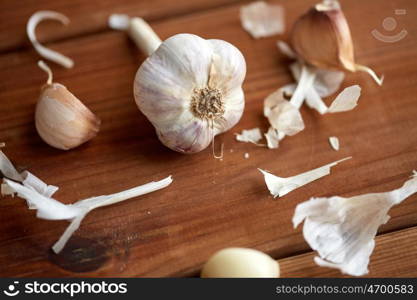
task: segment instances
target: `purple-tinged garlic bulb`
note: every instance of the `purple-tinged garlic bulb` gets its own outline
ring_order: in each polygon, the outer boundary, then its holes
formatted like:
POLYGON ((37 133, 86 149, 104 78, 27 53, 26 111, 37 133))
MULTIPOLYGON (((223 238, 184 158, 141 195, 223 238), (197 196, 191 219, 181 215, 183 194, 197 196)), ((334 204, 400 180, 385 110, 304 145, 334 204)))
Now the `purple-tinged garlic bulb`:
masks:
POLYGON ((206 40, 196 35, 190 34, 177 34, 162 42, 145 22, 139 18, 130 19, 125 16, 113 15, 110 20, 110 27, 127 30, 139 47, 149 56, 138 70, 134 82, 134 95, 138 107, 152 123, 161 142, 170 149, 183 153, 196 153, 208 147, 216 135, 225 132, 234 126, 241 118, 244 108, 244 96, 242 85, 246 72, 246 64, 242 53, 235 47, 229 43, 221 40, 206 40))

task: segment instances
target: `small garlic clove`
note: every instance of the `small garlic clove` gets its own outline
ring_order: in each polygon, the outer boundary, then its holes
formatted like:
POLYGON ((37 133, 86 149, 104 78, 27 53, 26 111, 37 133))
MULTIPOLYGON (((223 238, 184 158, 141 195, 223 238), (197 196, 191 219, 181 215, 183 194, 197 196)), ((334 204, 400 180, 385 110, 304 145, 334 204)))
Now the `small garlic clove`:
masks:
POLYGON ((296 53, 299 58, 312 65, 319 68, 331 70, 344 70, 353 72, 362 71, 368 73, 380 86, 384 78, 378 78, 374 71, 367 67, 355 63, 354 54, 354 48, 350 30, 348 23, 338 1, 324 1, 316 5, 298 19, 293 27, 291 35, 291 44, 296 53))
POLYGON ((227 248, 217 252, 207 261, 202 270, 201 277, 206 278, 276 278, 280 276, 280 270, 278 262, 266 254, 257 250, 245 248, 227 248))
POLYGON ((354 72, 354 59, 353 44, 349 27, 345 17, 341 9, 332 5, 321 4, 313 7, 305 14, 298 19, 294 25, 291 36, 291 42, 293 47, 299 56, 304 60, 317 67, 327 69, 346 69, 354 72))
POLYGON ((48 82, 42 88, 40 96, 36 107, 35 116, 35 123, 37 131, 43 140, 48 144, 53 147, 64 150, 68 150, 76 147, 88 141, 97 135, 101 122, 85 105, 61 84, 52 82, 52 74, 44 62, 39 62, 39 64, 44 70, 48 70, 49 74, 48 82))

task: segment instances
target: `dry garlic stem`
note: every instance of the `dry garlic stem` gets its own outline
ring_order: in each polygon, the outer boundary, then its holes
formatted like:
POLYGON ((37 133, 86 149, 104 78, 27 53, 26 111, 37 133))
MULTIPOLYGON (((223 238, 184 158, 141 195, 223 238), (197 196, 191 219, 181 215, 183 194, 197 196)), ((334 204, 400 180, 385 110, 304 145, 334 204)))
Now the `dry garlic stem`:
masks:
POLYGON ((201 277, 206 278, 276 278, 280 276, 280 268, 278 262, 266 254, 257 250, 245 248, 226 248, 217 252, 207 261, 202 270, 201 277))
POLYGON ((127 30, 131 37, 145 53, 149 56, 137 71, 134 83, 134 94, 136 102, 139 108, 152 123, 161 142, 173 150, 183 153, 194 153, 205 149, 213 140, 215 136, 228 130, 239 121, 244 109, 244 94, 241 86, 246 73, 246 64, 243 56, 237 48, 223 40, 206 40, 192 34, 178 34, 171 37, 161 43, 159 39, 149 26, 141 19, 135 18, 131 19, 125 16, 115 15, 110 18, 109 23, 112 28, 127 30))
POLYGON ((293 28, 291 36, 291 42, 294 49, 299 57, 310 64, 319 68, 334 70, 361 71, 368 73, 380 86, 384 78, 379 78, 370 68, 355 63, 353 43, 348 23, 337 1, 324 1, 314 6, 306 13, 298 19, 293 28))
POLYGON ((37 63, 41 69, 48 73, 47 83, 42 87, 40 96, 36 107, 35 118, 35 124, 38 132, 42 139, 49 145, 62 150, 68 150, 76 147, 88 141, 97 135, 100 125, 100 120, 78 99, 64 86, 58 83, 53 83, 52 71, 42 60, 37 63))
POLYGON ((36 51, 44 58, 54 62, 63 66, 67 68, 73 68, 74 63, 71 59, 53 50, 47 48, 41 45, 38 41, 36 37, 35 30, 37 26, 41 21, 46 20, 56 20, 67 26, 70 21, 65 15, 54 11, 38 11, 31 16, 27 24, 26 30, 28 36, 36 51))

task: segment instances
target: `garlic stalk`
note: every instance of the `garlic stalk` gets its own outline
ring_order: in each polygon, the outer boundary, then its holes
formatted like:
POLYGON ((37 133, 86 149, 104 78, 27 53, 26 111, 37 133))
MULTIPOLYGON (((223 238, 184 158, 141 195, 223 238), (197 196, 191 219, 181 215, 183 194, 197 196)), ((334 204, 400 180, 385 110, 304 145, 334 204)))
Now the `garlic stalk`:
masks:
POLYGON ((328 198, 313 198, 296 206, 293 218, 294 229, 304 221, 303 234, 305 239, 312 249, 318 252, 319 256, 313 259, 320 266, 336 268, 343 273, 355 276, 361 276, 368 273, 369 258, 373 251, 375 244, 374 238, 380 225, 385 224, 389 219, 388 211, 395 205, 399 204, 406 199, 417 192, 417 174, 415 170, 412 178, 405 182, 402 187, 389 192, 365 194, 347 198, 336 196, 328 198))
POLYGON ((246 64, 243 56, 239 50, 231 44, 221 40, 206 40, 192 34, 177 34, 162 42, 143 19, 117 15, 112 15, 109 20, 110 27, 127 31, 136 44, 149 56, 137 71, 134 83, 134 94, 137 106, 153 125, 161 142, 170 149, 183 153, 194 153, 205 149, 213 140, 215 136, 228 130, 240 120, 244 107, 244 97, 242 86, 246 71, 246 64))
POLYGON ((265 171, 261 169, 257 169, 264 175, 265 182, 269 191, 275 197, 281 197, 296 189, 316 180, 320 178, 330 174, 331 167, 332 167, 343 161, 350 159, 352 157, 348 157, 343 159, 336 161, 315 169, 293 176, 285 178, 276 176, 265 171))
POLYGON ((368 73, 376 81, 378 85, 382 85, 383 79, 378 77, 373 70, 368 67, 357 64, 354 59, 354 48, 349 26, 338 1, 325 1, 321 3, 317 4, 297 20, 293 27, 291 35, 291 43, 293 48, 299 57, 306 62, 318 68, 333 70, 344 70, 353 72, 360 71, 368 73))
POLYGON ((28 37, 38 54, 44 58, 54 62, 63 66, 67 68, 72 68, 74 64, 73 60, 55 51, 45 47, 39 43, 36 37, 35 31, 37 26, 41 21, 46 20, 55 20, 60 22, 65 25, 68 25, 70 21, 66 16, 60 13, 53 11, 49 11, 45 10, 36 12, 31 16, 27 24, 26 29, 28 37))
POLYGON ((46 84, 42 87, 40 96, 36 107, 35 116, 35 123, 37 131, 43 140, 49 145, 62 150, 68 150, 76 147, 88 141, 97 135, 100 125, 100 119, 93 114, 89 109, 64 86, 58 83, 54 83, 51 69, 42 61, 38 62, 39 67, 48 74, 48 78, 46 84))

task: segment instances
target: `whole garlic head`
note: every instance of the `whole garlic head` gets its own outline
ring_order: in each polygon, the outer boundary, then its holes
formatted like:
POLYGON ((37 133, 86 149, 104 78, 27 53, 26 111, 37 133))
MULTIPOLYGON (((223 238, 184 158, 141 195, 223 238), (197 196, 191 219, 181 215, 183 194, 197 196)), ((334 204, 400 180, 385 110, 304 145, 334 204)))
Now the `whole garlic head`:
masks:
POLYGON ((52 82, 52 72, 44 62, 40 61, 39 66, 49 74, 48 82, 41 88, 41 93, 36 107, 35 116, 35 123, 37 131, 43 140, 48 144, 53 147, 64 150, 68 150, 76 147, 88 141, 97 135, 100 125, 100 119, 95 116, 91 111, 62 84, 52 82))
POLYGON ((137 105, 154 126, 161 142, 173 150, 184 153, 193 153, 198 152, 206 148, 217 134, 223 133, 235 125, 241 118, 244 108, 244 94, 241 87, 246 73, 246 65, 244 57, 238 49, 229 43, 221 40, 206 40, 192 34, 178 34, 164 41, 160 46, 141 66, 137 72, 134 83, 134 94, 137 105))
POLYGON ((276 278, 280 276, 280 270, 278 262, 266 254, 257 250, 246 248, 226 248, 217 252, 207 261, 202 270, 201 277, 208 278, 276 278))

